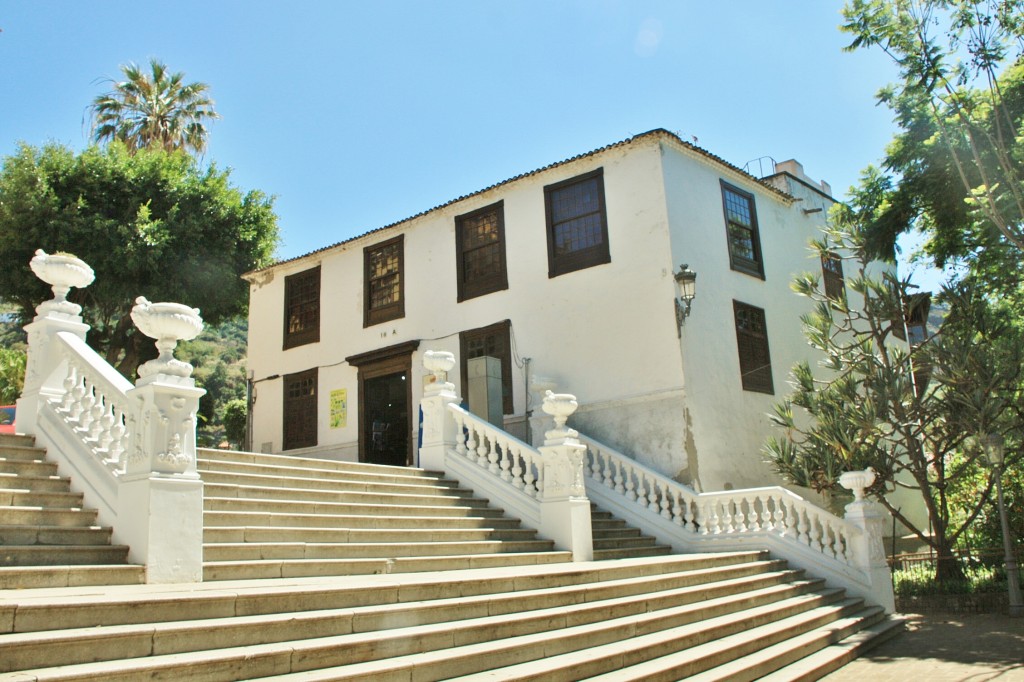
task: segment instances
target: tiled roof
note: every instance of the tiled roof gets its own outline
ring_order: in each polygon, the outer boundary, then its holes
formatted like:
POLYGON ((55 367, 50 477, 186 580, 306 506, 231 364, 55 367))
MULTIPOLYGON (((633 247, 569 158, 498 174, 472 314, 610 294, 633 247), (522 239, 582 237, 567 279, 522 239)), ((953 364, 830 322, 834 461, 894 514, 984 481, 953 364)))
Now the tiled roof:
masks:
POLYGON ((758 178, 704 149, 683 140, 675 134, 662 128, 638 134, 624 140, 544 166, 534 170, 520 174, 473 192, 458 197, 398 221, 368 231, 333 244, 328 245, 305 254, 276 262, 272 265, 245 273, 243 277, 299 260, 327 251, 370 235, 390 229, 439 210, 461 201, 481 194, 524 178, 530 177, 563 165, 617 148, 626 146, 652 138, 666 138, 673 143, 742 175, 783 199, 792 200, 791 196, 773 185, 758 178))

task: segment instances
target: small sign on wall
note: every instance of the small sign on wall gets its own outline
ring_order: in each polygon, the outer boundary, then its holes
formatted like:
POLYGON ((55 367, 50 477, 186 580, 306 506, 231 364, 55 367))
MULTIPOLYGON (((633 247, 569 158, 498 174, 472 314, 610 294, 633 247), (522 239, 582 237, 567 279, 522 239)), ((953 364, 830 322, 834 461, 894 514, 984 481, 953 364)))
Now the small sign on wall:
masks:
POLYGON ((343 428, 347 426, 347 389, 337 389, 330 392, 330 429, 343 428))

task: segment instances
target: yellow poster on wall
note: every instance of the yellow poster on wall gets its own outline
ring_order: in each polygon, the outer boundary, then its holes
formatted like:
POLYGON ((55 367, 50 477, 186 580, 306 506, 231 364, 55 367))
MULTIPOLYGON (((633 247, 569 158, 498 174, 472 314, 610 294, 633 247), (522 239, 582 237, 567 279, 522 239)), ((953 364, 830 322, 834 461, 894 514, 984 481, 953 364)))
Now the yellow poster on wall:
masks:
POLYGON ((330 392, 330 429, 345 428, 347 424, 347 389, 337 389, 330 392))

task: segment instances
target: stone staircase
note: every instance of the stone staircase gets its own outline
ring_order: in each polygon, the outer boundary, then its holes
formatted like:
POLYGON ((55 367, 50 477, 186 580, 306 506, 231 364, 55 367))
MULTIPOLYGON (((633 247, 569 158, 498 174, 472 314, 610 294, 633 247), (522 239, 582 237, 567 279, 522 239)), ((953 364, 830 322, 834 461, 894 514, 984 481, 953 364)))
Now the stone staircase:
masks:
POLYGON ((96 525, 96 511, 83 508, 82 495, 71 492, 69 479, 58 476, 57 465, 46 460, 44 448, 35 447, 33 438, 27 436, 2 434, 0 438, 0 588, 49 587, 73 585, 140 583, 144 581, 145 568, 126 563, 128 547, 111 545, 111 529, 96 525))
POLYGON ((110 562, 123 562, 126 548, 109 546, 109 530, 93 528, 94 519, 30 440, 2 441, 5 506, 2 555, 26 564, 45 556, 56 565, 4 570, 35 570, 64 575, 0 591, 0 680, 235 680, 266 677, 301 680, 662 680, 815 679, 855 657, 861 650, 898 631, 900 622, 761 551, 669 556, 669 549, 601 510, 593 511, 595 562, 577 563, 451 480, 420 470, 274 455, 200 450, 199 471, 205 483, 204 583, 176 585, 94 585, 103 581, 99 568, 130 572, 132 580, 106 579, 108 583, 142 581, 141 566, 72 566, 75 546, 101 547, 110 562), (23 515, 23 525, 7 524, 8 509, 68 509, 65 526, 88 529, 91 546, 71 536, 51 535, 46 516, 23 515), (32 544, 47 548, 34 555, 19 550, 32 544), (15 545, 7 539, 37 540, 15 545))

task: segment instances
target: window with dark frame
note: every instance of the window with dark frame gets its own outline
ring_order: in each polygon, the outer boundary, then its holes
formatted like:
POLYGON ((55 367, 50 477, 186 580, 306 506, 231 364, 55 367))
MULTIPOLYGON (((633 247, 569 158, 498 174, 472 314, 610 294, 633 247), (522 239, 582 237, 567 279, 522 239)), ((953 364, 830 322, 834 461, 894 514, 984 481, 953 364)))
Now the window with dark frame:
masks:
POLYGON ((458 278, 458 302, 508 288, 505 255, 503 211, 503 201, 464 215, 456 217, 457 274, 458 278))
POLYGON ((745 390, 770 394, 774 394, 771 364, 764 309, 734 301, 734 313, 742 388, 745 390))
POLYGON ((845 303, 846 299, 845 282, 842 265, 842 260, 839 255, 831 252, 821 256, 821 261, 823 276, 824 293, 830 299, 836 302, 845 303))
POLYGON ((603 181, 603 168, 544 188, 545 193, 549 270, 549 277, 554 277, 611 261, 609 245, 603 181))
POLYGON ((404 317, 404 234, 393 239, 364 249, 364 327, 404 317))
POLYGON ((303 372, 283 376, 284 389, 283 404, 283 450, 317 446, 317 394, 318 370, 314 368, 303 372))
POLYGON ((467 373, 467 361, 472 358, 487 356, 498 358, 501 362, 503 414, 514 414, 512 383, 511 341, 510 334, 511 324, 509 319, 486 327, 465 331, 460 334, 460 374, 462 378, 462 395, 468 395, 467 373))
POLYGON ((754 195, 722 181, 721 182, 724 212, 726 223, 731 265, 732 269, 764 279, 764 273, 754 195))
POLYGON ((283 348, 287 349, 320 341, 320 292, 321 268, 318 266, 309 270, 285 277, 284 339, 283 348))

